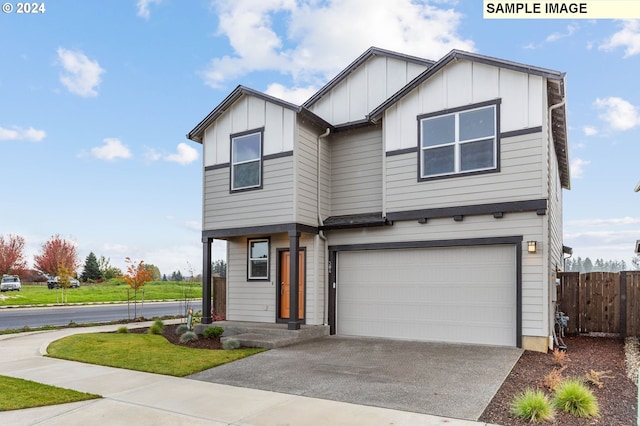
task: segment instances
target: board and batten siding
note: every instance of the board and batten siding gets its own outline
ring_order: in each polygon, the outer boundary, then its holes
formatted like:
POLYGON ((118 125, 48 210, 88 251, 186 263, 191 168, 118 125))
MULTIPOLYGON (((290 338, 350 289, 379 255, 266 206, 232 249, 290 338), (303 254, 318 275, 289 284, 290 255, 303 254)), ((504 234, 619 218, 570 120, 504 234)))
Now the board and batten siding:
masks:
POLYGON ((543 258, 542 253, 531 255, 526 252, 526 242, 530 240, 542 241, 543 222, 547 216, 538 216, 535 212, 507 213, 500 219, 496 219, 491 215, 465 216, 463 222, 457 222, 450 218, 431 219, 425 224, 420 224, 416 221, 395 221, 393 226, 334 231, 327 231, 329 246, 378 243, 389 243, 415 241, 452 240, 522 235, 522 330, 523 336, 549 336, 547 321, 542 305, 548 302, 546 272, 543 267, 543 258))
POLYGON ((331 215, 335 216, 378 212, 382 210, 382 136, 380 127, 376 126, 340 134, 332 140, 331 147, 331 215))
POLYGON ((351 72, 344 80, 311 106, 310 110, 327 121, 334 124, 342 124, 362 120, 371 111, 378 106, 419 74, 425 70, 426 66, 395 58, 380 56, 374 56, 351 72))
POLYGON ((242 96, 210 126, 204 131, 203 147, 204 167, 226 163, 230 163, 230 135, 254 129, 264 128, 263 155, 275 154, 293 150, 294 144, 296 115, 294 111, 252 96, 242 96))
MULTIPOLYGON (((270 281, 247 281, 247 251, 248 237, 228 239, 227 251, 228 255, 227 278, 228 282, 233 284, 227 286, 227 319, 233 321, 249 321, 271 323, 276 321, 277 314, 276 310, 277 304, 276 300, 278 261, 278 249, 289 248, 289 240, 287 234, 257 235, 254 238, 270 237, 270 281)), ((300 240, 300 247, 305 249, 306 255, 306 295, 305 299, 306 315, 306 324, 322 324, 324 319, 324 266, 324 246, 319 244, 317 264, 315 237, 303 234, 300 240)))
POLYGON ((263 188, 235 193, 230 193, 230 170, 229 166, 204 172, 204 181, 203 230, 223 229, 289 223, 294 222, 293 197, 293 155, 263 161, 263 188))
POLYGON ((542 77, 466 60, 459 60, 449 64, 428 79, 384 112, 385 133, 385 148, 386 152, 417 147, 417 116, 430 113, 496 99, 501 99, 500 132, 507 132, 542 126, 546 111, 544 103, 545 81, 542 77))
POLYGON ((386 157, 386 212, 393 212, 426 208, 432 208, 525 200, 546 198, 546 189, 543 185, 543 167, 546 161, 542 154, 542 132, 500 139, 500 172, 422 181, 418 182, 418 153, 414 152, 386 157))

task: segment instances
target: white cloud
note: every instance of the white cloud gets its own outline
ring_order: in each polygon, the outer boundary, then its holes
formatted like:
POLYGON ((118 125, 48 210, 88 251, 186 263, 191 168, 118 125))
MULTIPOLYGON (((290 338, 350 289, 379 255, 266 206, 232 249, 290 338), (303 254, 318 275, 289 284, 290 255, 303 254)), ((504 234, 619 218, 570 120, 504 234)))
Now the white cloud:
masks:
POLYGON ((0 127, 0 140, 9 140, 38 142, 42 140, 46 137, 46 132, 42 130, 38 130, 31 127, 25 129, 15 126, 10 129, 0 127))
POLYGON ((584 126, 583 129, 584 134, 587 136, 593 136, 598 134, 598 130, 596 127, 592 126, 584 126))
POLYGON ((633 105, 629 102, 619 97, 610 97, 606 98, 596 98, 595 105, 600 109, 605 109, 604 113, 600 115, 601 119, 608 123, 613 130, 623 131, 632 129, 640 124, 640 115, 637 107, 633 105))
POLYGON ((622 29, 611 36, 606 42, 603 43, 598 47, 602 50, 610 51, 620 47, 625 47, 625 58, 636 55, 640 53, 640 20, 622 20, 622 29))
POLYGON ((583 177, 584 173, 584 168, 590 164, 591 162, 587 160, 583 160, 579 158, 576 158, 571 161, 570 168, 570 173, 572 178, 576 178, 578 179, 583 177))
POLYGON ((136 15, 145 19, 149 19, 150 15, 150 11, 149 6, 152 4, 158 4, 162 2, 162 0, 138 0, 136 5, 138 10, 136 15))
POLYGON ((580 27, 576 24, 569 24, 566 29, 566 32, 563 33, 557 32, 550 35, 546 38, 546 42, 554 42, 563 38, 566 38, 572 36, 579 28, 580 27))
POLYGON ((212 2, 219 19, 218 34, 227 37, 235 55, 214 58, 202 74, 207 85, 218 88, 225 85, 227 81, 236 79, 254 71, 275 71, 292 76, 296 87, 315 86, 325 83, 327 79, 345 66, 372 45, 430 59, 438 59, 453 48, 474 51, 474 43, 470 40, 462 39, 458 32, 462 16, 453 10, 435 6, 425 0, 403 0, 376 3, 376 7, 371 7, 369 0, 332 0, 321 2, 314 0, 249 0, 241 1, 216 0, 212 2))
POLYGON ((166 155, 164 158, 166 161, 175 162, 182 165, 186 165, 191 163, 195 161, 199 158, 199 154, 197 150, 186 143, 183 142, 178 144, 177 149, 177 153, 166 155))
POLYGON ((93 97, 98 95, 97 88, 101 82, 101 76, 105 71, 96 61, 92 61, 83 53, 79 51, 73 51, 62 48, 58 48, 57 52, 59 60, 64 70, 60 77, 61 82, 70 92, 83 97, 93 97))
POLYGON ((189 220, 190 221, 185 221, 184 224, 186 228, 191 230, 198 231, 198 232, 202 231, 202 223, 201 221, 189 220))
MULTIPOLYGON (((626 225, 636 225, 640 224, 640 218, 635 218, 627 216, 620 218, 596 219, 591 219, 568 221, 566 225, 571 226, 603 226, 626 225)), ((572 237, 583 234, 571 234, 572 237)), ((597 235, 603 235, 600 231, 597 235)), ((595 234, 592 231, 591 234, 595 234)), ((582 233, 585 234, 590 234, 588 233, 582 233)))
POLYGON ((273 83, 268 86, 265 93, 269 95, 292 103, 297 105, 301 105, 315 93, 316 93, 319 87, 307 86, 309 87, 302 87, 288 88, 278 83, 273 83))
POLYGON ((122 143, 119 139, 113 138, 106 138, 103 145, 99 147, 95 147, 91 149, 91 154, 95 157, 99 159, 111 161, 121 158, 124 159, 130 158, 132 155, 128 147, 122 143))
POLYGON ((147 161, 151 161, 151 162, 159 160, 162 158, 162 154, 156 150, 155 149, 146 147, 145 150, 144 157, 147 161))

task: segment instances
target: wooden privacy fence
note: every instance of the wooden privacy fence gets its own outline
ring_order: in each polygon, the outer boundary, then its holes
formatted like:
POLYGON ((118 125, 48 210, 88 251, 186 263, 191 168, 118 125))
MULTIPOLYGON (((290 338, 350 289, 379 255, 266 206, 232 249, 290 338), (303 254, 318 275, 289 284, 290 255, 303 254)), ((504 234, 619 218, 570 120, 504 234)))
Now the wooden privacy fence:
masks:
POLYGON ((226 277, 212 277, 212 295, 213 301, 212 305, 213 311, 216 315, 225 314, 226 312, 226 277))
POLYGON ((640 336, 640 271, 623 271, 618 273, 602 272, 581 273, 573 272, 559 273, 560 284, 557 288, 557 299, 560 311, 564 312, 569 318, 567 333, 571 334, 596 332, 618 334, 623 337, 630 336, 640 336))

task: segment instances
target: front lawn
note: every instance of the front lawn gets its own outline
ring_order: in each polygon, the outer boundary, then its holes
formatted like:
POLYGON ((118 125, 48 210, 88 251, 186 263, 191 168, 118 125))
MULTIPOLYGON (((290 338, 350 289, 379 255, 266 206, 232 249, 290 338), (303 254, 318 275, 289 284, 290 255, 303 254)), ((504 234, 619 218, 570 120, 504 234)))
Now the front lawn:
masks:
POLYGON ((50 357, 120 368, 179 377, 183 377, 264 351, 266 349, 258 348, 227 350, 194 349, 175 345, 169 342, 163 337, 159 335, 118 333, 94 333, 73 335, 51 343, 47 350, 50 357))
MULTIPOLYGON (((64 290, 65 303, 71 303, 123 302, 127 301, 128 290, 129 297, 133 297, 133 291, 125 284, 104 283, 96 284, 89 284, 81 283, 80 288, 72 288, 64 290)), ((63 289, 48 289, 46 285, 23 285, 21 291, 4 292, 0 294, 0 306, 25 305, 46 305, 62 303, 63 289)), ((159 300, 179 300, 202 298, 202 284, 200 283, 154 281, 147 283, 144 287, 144 301, 159 300)), ((138 301, 142 301, 142 293, 139 289, 138 296, 138 301)))
POLYGON ((102 396, 52 386, 22 379, 4 376, 0 376, 0 411, 17 410, 35 407, 52 405, 75 402, 100 398, 102 396))

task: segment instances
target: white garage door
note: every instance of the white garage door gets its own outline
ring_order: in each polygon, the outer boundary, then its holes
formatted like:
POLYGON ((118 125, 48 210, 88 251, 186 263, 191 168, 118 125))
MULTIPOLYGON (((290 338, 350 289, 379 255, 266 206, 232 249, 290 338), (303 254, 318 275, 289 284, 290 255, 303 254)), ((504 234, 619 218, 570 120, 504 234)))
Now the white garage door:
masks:
POLYGON ((435 341, 516 346, 516 292, 515 249, 513 245, 467 247, 344 251, 338 253, 336 332, 343 335, 370 336, 435 341))

